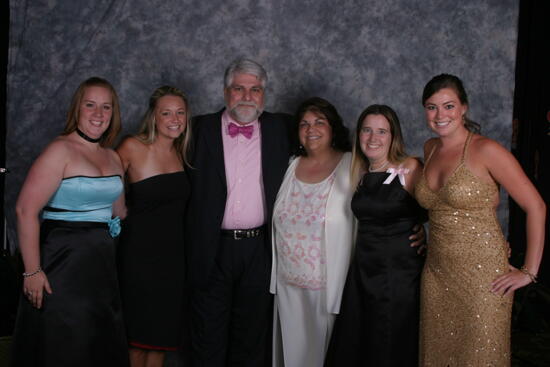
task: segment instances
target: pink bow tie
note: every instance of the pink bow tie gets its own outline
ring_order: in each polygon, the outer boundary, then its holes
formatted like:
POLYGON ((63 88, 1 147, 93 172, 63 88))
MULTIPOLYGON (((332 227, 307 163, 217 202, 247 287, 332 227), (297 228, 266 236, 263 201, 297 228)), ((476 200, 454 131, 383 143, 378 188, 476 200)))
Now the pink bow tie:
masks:
POLYGON ((228 131, 230 136, 233 138, 239 134, 241 134, 248 139, 250 139, 251 138, 253 133, 254 127, 253 125, 241 126, 238 125, 233 123, 230 123, 228 127, 228 131))

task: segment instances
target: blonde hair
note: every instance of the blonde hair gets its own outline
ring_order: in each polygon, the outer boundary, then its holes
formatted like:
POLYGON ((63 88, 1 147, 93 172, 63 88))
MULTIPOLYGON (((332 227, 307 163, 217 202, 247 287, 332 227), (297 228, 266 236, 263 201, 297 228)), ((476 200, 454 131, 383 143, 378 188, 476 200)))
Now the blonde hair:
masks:
POLYGON ((180 89, 170 86, 163 86, 156 89, 151 96, 149 100, 149 106, 142 120, 140 128, 138 133, 135 137, 140 141, 146 144, 152 144, 156 139, 157 131, 155 117, 155 110, 159 99, 165 96, 173 96, 180 97, 184 102, 186 110, 186 127, 184 132, 175 140, 173 144, 179 157, 185 165, 190 166, 188 154, 188 149, 190 144, 192 131, 191 125, 190 110, 187 97, 180 89))
POLYGON ((120 108, 118 97, 114 87, 105 79, 98 77, 91 77, 80 84, 79 86, 73 95, 67 116, 66 124, 62 135, 67 135, 75 131, 78 127, 78 123, 80 115, 80 108, 86 88, 94 86, 103 87, 110 91, 112 99, 112 114, 109 126, 100 138, 99 144, 103 147, 111 147, 113 144, 121 129, 120 108))
POLYGON ((375 104, 367 107, 360 115, 358 119, 355 131, 354 143, 352 152, 351 177, 351 181, 354 187, 358 184, 363 174, 368 170, 369 162, 367 158, 361 149, 359 139, 364 120, 369 115, 381 115, 387 120, 390 127, 391 138, 391 142, 388 154, 388 161, 392 164, 400 164, 408 158, 405 149, 400 123, 397 115, 393 109, 386 105, 381 105, 375 104))

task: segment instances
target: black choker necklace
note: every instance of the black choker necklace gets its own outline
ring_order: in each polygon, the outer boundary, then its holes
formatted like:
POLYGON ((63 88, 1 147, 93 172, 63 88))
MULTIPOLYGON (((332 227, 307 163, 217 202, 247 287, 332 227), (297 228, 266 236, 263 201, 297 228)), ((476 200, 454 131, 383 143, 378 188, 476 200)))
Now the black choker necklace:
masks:
POLYGON ((77 134, 85 140, 92 143, 98 143, 101 139, 101 137, 100 137, 96 139, 92 138, 88 136, 83 132, 80 129, 76 128, 76 130, 77 134))

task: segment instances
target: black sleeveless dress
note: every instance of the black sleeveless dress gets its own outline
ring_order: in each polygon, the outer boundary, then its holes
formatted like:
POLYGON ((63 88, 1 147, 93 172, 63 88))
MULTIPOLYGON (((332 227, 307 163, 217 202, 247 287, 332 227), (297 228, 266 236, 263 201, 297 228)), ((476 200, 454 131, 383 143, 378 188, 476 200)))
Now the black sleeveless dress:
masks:
POLYGON ((184 289, 185 274, 184 257, 184 215, 190 190, 186 173, 182 171, 154 176, 132 184, 128 185, 127 196, 128 216, 123 223, 118 255, 120 284, 124 316, 126 322, 128 342, 133 347, 156 350, 175 350, 181 346, 182 336, 185 294, 184 289))
POLYGON ((409 236, 413 233, 413 227, 426 218, 425 212, 416 201, 402 186, 397 177, 388 184, 382 184, 390 174, 383 172, 365 174, 352 200, 352 209, 359 223, 355 250, 345 286, 340 313, 337 317, 326 359, 325 366, 418 366, 419 281, 424 260, 410 244, 409 236))

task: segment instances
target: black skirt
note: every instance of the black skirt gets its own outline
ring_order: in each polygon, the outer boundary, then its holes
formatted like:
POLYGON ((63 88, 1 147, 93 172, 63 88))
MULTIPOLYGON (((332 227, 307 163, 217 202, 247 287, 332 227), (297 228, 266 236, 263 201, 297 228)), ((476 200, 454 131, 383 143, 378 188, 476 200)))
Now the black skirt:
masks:
POLYGON ((53 292, 51 295, 44 292, 42 309, 35 309, 24 296, 21 297, 14 336, 12 360, 12 366, 128 366, 127 346, 121 309, 121 304, 116 270, 114 241, 109 234, 107 224, 94 222, 74 222, 46 220, 41 227, 41 238, 40 253, 42 268, 47 277, 53 292))

